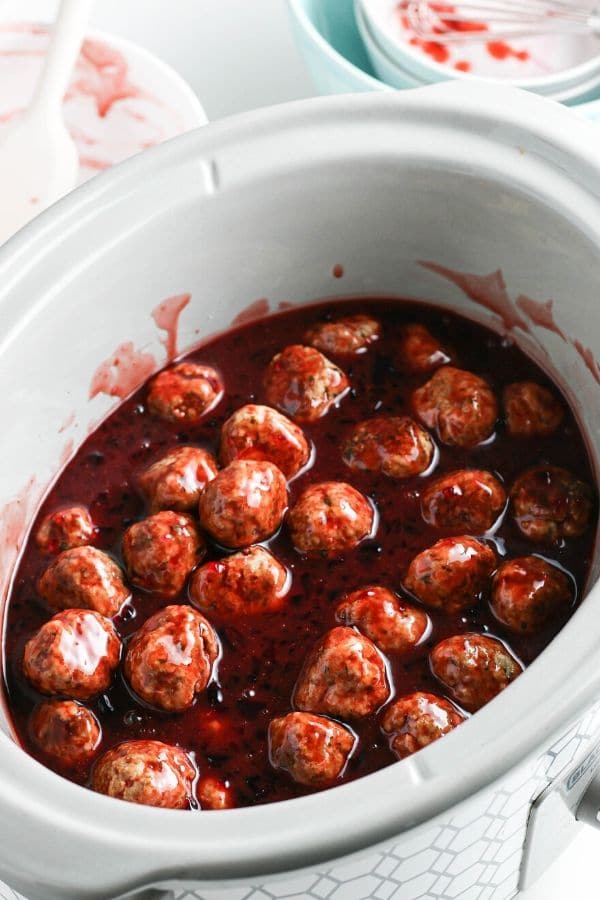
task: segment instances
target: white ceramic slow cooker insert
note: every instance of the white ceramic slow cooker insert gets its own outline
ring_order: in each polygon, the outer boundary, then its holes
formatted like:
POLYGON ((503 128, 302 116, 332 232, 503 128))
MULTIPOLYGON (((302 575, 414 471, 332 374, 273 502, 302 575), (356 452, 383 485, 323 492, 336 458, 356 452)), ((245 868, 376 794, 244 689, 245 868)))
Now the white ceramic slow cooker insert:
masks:
MULTIPOLYGON (((0 420, 2 424, 0 480, 0 575, 3 599, 35 508, 67 457, 119 400, 104 393, 90 400, 90 384, 97 367, 128 341, 134 387, 136 350, 165 363, 164 334, 150 313, 166 297, 189 292, 192 300, 180 316, 179 349, 183 353, 263 297, 275 311, 280 303, 355 294, 408 296, 438 302, 499 330, 516 318, 521 322, 509 333, 565 387, 588 434, 597 476, 600 471, 599 374, 593 351, 600 345, 600 142, 596 129, 556 105, 509 89, 448 84, 400 95, 355 96, 315 100, 245 115, 175 139, 99 177, 51 209, 0 250, 0 420), (420 263, 424 261, 480 277, 501 270, 504 277, 463 279, 463 287, 420 263), (344 267, 344 278, 332 278, 335 263, 344 267)), ((78 788, 35 762, 14 743, 5 717, 0 735, 0 876, 32 900, 97 900, 138 894, 144 888, 191 890, 207 900, 298 896, 342 900, 363 897, 506 900, 516 895, 520 874, 528 877, 559 852, 575 826, 571 808, 594 774, 600 730, 600 669, 597 649, 600 639, 600 555, 596 553, 588 598, 553 643, 514 684, 458 730, 413 757, 352 783, 310 796, 261 807, 197 814, 134 806, 78 788), (545 791, 566 824, 550 834, 531 806, 545 791), (531 824, 526 866, 522 866, 529 817, 531 824)))

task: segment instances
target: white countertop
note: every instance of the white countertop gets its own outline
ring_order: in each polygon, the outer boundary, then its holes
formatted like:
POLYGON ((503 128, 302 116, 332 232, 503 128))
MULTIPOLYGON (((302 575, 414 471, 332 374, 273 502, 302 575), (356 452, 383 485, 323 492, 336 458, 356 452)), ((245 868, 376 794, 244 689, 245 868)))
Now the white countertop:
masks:
MULTIPOLYGON (((313 96, 315 91, 293 42, 288 20, 285 0, 98 0, 92 20, 94 26, 126 36, 154 51, 182 74, 198 94, 210 119, 262 106, 313 96)), ((575 842, 536 885, 523 896, 523 900, 594 900, 598 897, 597 856, 600 852, 600 834, 584 826, 575 842)), ((55 0, 0 0, 0 17, 14 20, 35 17, 45 21, 51 18, 56 5, 55 0)))

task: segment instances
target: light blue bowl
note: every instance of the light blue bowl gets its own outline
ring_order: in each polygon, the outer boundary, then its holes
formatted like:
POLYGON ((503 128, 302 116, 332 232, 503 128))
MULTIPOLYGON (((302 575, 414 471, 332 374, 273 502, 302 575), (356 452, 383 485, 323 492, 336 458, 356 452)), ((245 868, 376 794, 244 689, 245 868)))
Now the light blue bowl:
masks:
POLYGON ((353 0, 288 0, 289 7, 297 44, 319 93, 324 94, 333 94, 372 91, 389 91, 394 89, 376 78, 357 27, 354 15, 353 0))

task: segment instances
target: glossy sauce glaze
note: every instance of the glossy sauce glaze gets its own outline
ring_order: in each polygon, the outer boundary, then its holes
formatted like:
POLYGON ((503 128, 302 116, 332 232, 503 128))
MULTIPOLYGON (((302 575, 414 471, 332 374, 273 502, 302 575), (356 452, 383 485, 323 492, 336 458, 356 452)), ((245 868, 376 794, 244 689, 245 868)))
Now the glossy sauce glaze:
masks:
MULTIPOLYGON (((302 343, 305 332, 319 320, 364 312, 382 322, 382 335, 365 353, 331 358, 348 376, 352 389, 321 419, 301 426, 313 445, 312 464, 290 483, 290 506, 308 485, 322 481, 347 481, 369 497, 379 513, 376 535, 339 559, 305 558, 292 547, 286 526, 266 544, 292 575, 292 587, 281 610, 221 621, 215 613, 208 616, 223 645, 216 678, 185 713, 171 714, 152 709, 133 696, 119 670, 108 692, 88 703, 102 726, 101 752, 125 740, 160 740, 191 752, 202 777, 214 775, 228 783, 236 806, 281 800, 311 792, 269 764, 267 730, 271 719, 289 713, 295 684, 308 652, 336 622, 335 609, 345 594, 372 583, 383 585, 404 596, 400 584, 413 557, 446 535, 458 533, 428 526, 421 516, 420 497, 431 476, 466 467, 494 472, 507 489, 526 468, 542 463, 561 466, 593 485, 588 454, 574 417, 568 409, 555 435, 517 439, 508 435, 501 414, 493 438, 471 449, 437 445, 434 467, 423 475, 400 480, 347 467, 340 451, 353 425, 376 416, 412 415, 410 397, 432 374, 403 375, 397 356, 401 325, 420 321, 451 351, 454 363, 487 379, 500 402, 504 386, 518 380, 534 381, 560 394, 539 368, 507 339, 453 314, 431 307, 398 301, 364 300, 312 305, 238 327, 214 338, 185 358, 218 369, 225 383, 224 397, 200 425, 188 430, 153 416, 146 407, 146 386, 122 404, 85 442, 48 494, 31 533, 35 534, 43 517, 57 508, 74 505, 88 507, 97 530, 92 543, 120 560, 123 529, 150 513, 138 489, 139 474, 177 444, 196 445, 218 454, 220 430, 226 419, 245 403, 265 403, 263 378, 271 358, 289 344, 302 343)), ((42 697, 23 679, 21 664, 25 642, 53 614, 37 596, 36 581, 53 558, 41 551, 32 536, 24 550, 8 607, 5 640, 5 670, 8 701, 17 735, 28 752, 78 783, 88 783, 89 765, 59 767, 30 740, 30 716, 42 697)), ((441 638, 471 631, 498 636, 524 665, 529 664, 563 626, 566 615, 534 634, 516 634, 503 628, 490 612, 487 592, 476 607, 451 614, 430 607, 431 631, 415 649, 400 654, 388 653, 395 697, 421 690, 443 696, 444 689, 431 673, 428 654, 441 638)), ((561 566, 577 586, 577 603, 584 589, 593 547, 594 527, 580 537, 542 548, 525 539, 507 511, 495 533, 485 537, 501 559, 539 553, 561 566)), ((349 781, 395 762, 378 714, 350 723, 359 741, 341 780, 349 781)), ((133 589, 131 601, 114 621, 125 644, 149 616, 171 603, 188 603, 186 590, 168 600, 133 589)), ((226 552, 209 543, 207 560, 220 558, 226 552)))

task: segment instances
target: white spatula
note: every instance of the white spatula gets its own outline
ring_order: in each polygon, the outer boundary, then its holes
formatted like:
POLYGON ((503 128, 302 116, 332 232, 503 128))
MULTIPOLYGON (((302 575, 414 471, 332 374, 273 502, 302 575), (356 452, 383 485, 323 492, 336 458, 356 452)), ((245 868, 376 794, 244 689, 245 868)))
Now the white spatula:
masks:
POLYGON ((0 245, 32 218, 75 186, 78 172, 78 159, 76 147, 66 128, 62 113, 62 101, 82 43, 93 0, 62 0, 40 77, 30 107, 10 128, 0 140, 0 245))

